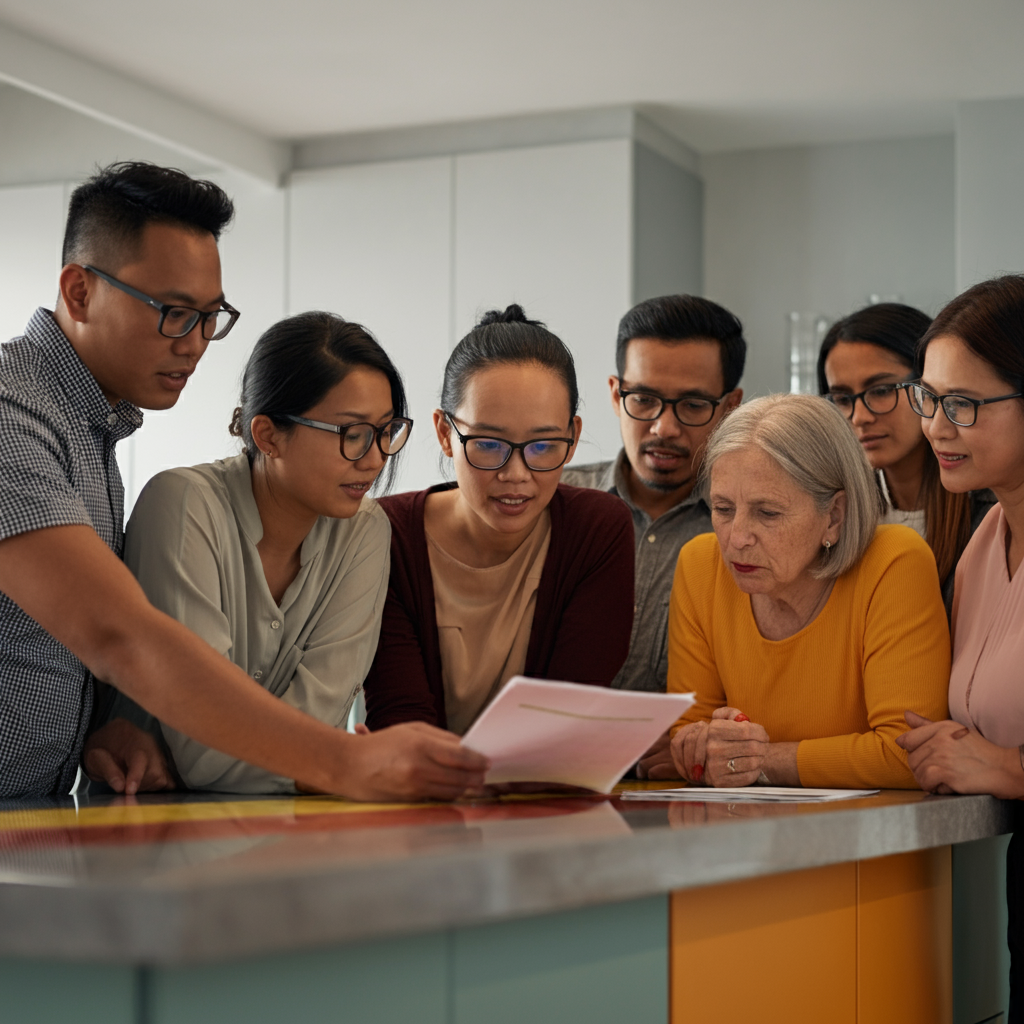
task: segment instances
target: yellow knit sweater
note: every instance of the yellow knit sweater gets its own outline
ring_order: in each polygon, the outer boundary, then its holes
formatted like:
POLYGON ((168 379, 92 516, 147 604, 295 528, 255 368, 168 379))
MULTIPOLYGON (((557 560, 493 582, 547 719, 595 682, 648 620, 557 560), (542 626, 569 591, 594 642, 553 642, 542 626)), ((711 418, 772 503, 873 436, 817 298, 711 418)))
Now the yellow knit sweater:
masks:
POLYGON ((677 725, 710 719, 715 708, 736 707, 766 729, 772 742, 799 741, 797 760, 801 785, 812 787, 869 788, 917 788, 904 751, 894 741, 907 727, 903 715, 907 708, 933 719, 946 719, 951 646, 934 557, 925 542, 908 527, 882 525, 859 563, 837 580, 825 607, 813 622, 785 641, 769 641, 760 635, 751 610, 749 596, 739 590, 722 560, 714 534, 703 535, 683 546, 676 568, 670 606, 668 691, 697 693, 697 702, 677 725))

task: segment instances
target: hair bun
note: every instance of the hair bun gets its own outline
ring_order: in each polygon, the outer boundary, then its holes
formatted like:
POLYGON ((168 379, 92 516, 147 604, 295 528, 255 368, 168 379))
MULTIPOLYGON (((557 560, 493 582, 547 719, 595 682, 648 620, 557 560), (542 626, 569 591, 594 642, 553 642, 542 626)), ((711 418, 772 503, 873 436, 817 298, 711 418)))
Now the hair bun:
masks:
POLYGON ((506 307, 505 311, 493 310, 487 311, 480 319, 477 326, 482 327, 497 323, 522 323, 537 326, 544 326, 541 322, 529 319, 521 305, 514 303, 506 307))
POLYGON ((243 437, 243 427, 242 420, 243 410, 241 405, 234 409, 231 421, 229 427, 229 435, 237 437, 243 437))

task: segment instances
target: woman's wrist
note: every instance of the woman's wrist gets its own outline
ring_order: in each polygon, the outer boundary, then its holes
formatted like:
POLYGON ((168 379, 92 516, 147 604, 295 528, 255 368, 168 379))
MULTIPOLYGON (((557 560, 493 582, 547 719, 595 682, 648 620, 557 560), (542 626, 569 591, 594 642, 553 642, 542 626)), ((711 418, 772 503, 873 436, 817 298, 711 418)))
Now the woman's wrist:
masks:
POLYGON ((1009 798, 1019 800, 1024 799, 1024 744, 1017 748, 1011 748, 1006 752, 1010 755, 1007 759, 1006 773, 1009 791, 1009 798))
POLYGON ((758 778, 758 783, 763 785, 786 786, 801 786, 800 782, 797 759, 798 742, 773 742, 769 744, 767 754, 762 765, 762 773, 769 781, 758 778))

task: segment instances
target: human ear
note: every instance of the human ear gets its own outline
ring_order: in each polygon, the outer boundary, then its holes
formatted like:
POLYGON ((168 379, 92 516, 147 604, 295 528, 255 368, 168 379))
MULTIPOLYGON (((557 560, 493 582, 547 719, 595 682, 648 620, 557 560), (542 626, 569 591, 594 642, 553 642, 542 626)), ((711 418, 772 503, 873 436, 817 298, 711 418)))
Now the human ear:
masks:
POLYGON ((618 377, 613 375, 608 378, 608 383, 610 391, 611 402, 617 416, 619 414, 621 406, 621 397, 619 391, 620 386, 618 377))
POLYGON ((445 456, 450 458, 453 456, 451 438, 451 427, 444 412, 440 409, 435 409, 433 416, 433 421, 437 438, 441 448, 445 456))
POLYGON ((563 467, 571 462, 576 450, 581 437, 582 423, 581 418, 577 415, 572 418, 571 425, 571 429, 573 440, 566 458, 563 467))
POLYGON ((59 278, 59 287, 61 300, 71 319, 76 322, 86 322, 90 295, 90 281, 84 268, 77 264, 71 263, 62 268, 59 278))
POLYGON ((581 416, 575 415, 572 421, 572 431, 573 441, 566 459, 566 463, 570 462, 575 453, 581 437, 582 425, 581 416))
POLYGON ((845 491, 840 491, 834 496, 828 513, 829 517, 827 535, 830 540, 835 543, 845 519, 847 507, 847 496, 845 491))
POLYGON ((254 443, 261 453, 270 458, 276 457, 279 453, 278 447, 280 439, 280 432, 268 416, 260 414, 252 418, 250 428, 254 443))
POLYGON ((723 402, 723 416, 735 410, 742 402, 743 396, 743 392, 742 388, 736 388, 726 396, 723 402))

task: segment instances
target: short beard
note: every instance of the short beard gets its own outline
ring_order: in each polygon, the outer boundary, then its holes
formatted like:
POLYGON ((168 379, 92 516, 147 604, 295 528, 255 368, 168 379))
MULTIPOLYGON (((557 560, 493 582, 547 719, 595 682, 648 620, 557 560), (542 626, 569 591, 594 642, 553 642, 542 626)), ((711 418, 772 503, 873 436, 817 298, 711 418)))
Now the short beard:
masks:
POLYGON ((678 482, 665 479, 653 478, 649 478, 638 473, 634 466, 634 474, 636 478, 642 485, 648 489, 662 493, 671 493, 684 487, 692 480, 692 476, 678 482))

